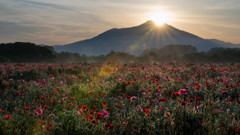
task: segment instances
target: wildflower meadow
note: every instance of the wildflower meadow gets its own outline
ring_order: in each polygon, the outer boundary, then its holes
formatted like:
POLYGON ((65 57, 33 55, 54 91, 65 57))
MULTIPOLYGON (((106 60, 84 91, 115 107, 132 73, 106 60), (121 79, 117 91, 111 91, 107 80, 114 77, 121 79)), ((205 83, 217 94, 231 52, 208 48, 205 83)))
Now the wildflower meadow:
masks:
POLYGON ((180 134, 184 135, 191 134, 240 134, 240 64, 132 64, 116 64, 112 63, 104 64, 31 64, 21 63, 19 64, 0 64, 0 134, 64 134, 153 134, 180 134))

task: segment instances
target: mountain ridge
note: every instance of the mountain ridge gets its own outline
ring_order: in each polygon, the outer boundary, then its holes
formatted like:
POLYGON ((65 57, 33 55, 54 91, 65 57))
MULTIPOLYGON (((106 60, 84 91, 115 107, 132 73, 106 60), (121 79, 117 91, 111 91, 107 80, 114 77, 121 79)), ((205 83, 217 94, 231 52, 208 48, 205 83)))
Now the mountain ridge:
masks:
MULTIPOLYGON (((138 55, 145 49, 157 48, 161 48, 165 46, 170 44, 189 45, 195 46, 199 51, 207 51, 212 48, 217 47, 226 47, 228 43, 218 40, 204 39, 200 37, 185 31, 176 28, 172 26, 165 23, 161 26, 156 26, 153 21, 148 21, 144 23, 137 26, 130 27, 126 28, 113 28, 106 31, 92 38, 80 41, 75 42, 61 46, 55 46, 53 47, 56 52, 63 52, 63 51, 75 53, 84 54, 88 56, 91 55, 103 55, 108 53, 113 50, 114 51, 127 52, 131 54, 138 55)), ((230 48, 234 47, 234 44, 229 45, 230 48)))

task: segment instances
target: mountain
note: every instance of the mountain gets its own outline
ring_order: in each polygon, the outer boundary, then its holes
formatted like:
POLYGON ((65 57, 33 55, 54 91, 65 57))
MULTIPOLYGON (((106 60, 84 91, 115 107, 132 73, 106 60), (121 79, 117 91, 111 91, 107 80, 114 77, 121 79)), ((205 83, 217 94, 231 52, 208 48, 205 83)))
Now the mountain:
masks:
POLYGON ((85 40, 76 42, 61 46, 59 45, 54 46, 55 52, 61 52, 65 51, 75 53, 79 53, 80 55, 84 54, 89 56, 90 55, 95 55, 108 54, 111 50, 119 52, 128 52, 131 54, 139 55, 142 51, 146 49, 157 48, 161 48, 165 46, 170 44, 187 45, 191 45, 196 47, 200 51, 207 51, 212 48, 219 47, 225 47, 226 45, 210 40, 204 39, 190 33, 177 29, 170 25, 166 24, 160 26, 156 26, 153 21, 148 21, 138 26, 127 28, 123 28, 119 29, 115 28, 109 30, 97 36, 90 39, 85 40))
POLYGON ((240 48, 240 44, 233 44, 229 42, 226 42, 215 39, 207 39, 210 41, 223 46, 223 47, 230 48, 240 48))

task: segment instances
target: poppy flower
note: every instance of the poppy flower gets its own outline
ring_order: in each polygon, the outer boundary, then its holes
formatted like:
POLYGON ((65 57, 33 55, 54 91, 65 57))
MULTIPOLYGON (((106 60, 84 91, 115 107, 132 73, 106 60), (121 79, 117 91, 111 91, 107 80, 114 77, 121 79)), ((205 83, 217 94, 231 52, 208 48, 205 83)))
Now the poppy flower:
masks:
POLYGON ((240 125, 237 129, 237 132, 240 132, 240 125))
POLYGON ((186 104, 186 102, 182 102, 181 105, 185 106, 186 104))
POLYGON ((10 120, 12 118, 11 115, 7 114, 6 116, 5 114, 5 120, 10 120))
POLYGON ((72 101, 76 99, 75 97, 71 97, 70 100, 72 100, 72 101))
POLYGON ((197 89, 199 90, 201 86, 199 86, 201 85, 197 83, 196 86, 197 89))
POLYGON ((122 126, 127 126, 127 123, 126 122, 122 122, 122 126))
POLYGON ((202 100, 198 95, 196 98, 196 100, 200 100, 198 101, 202 100))
POLYGON ((92 123, 97 124, 99 123, 95 120, 93 120, 92 123))
POLYGON ((216 109, 216 112, 222 112, 218 109, 216 109))
POLYGON ((159 107, 160 111, 162 110, 162 106, 159 107))
POLYGON ((194 100, 195 99, 191 98, 190 97, 189 102, 193 102, 194 100))
POLYGON ((100 111, 98 114, 97 112, 96 119, 101 119, 103 115, 100 111))
POLYGON ((83 114, 83 110, 81 108, 76 112, 81 115, 83 114))
POLYGON ((165 99, 167 98, 162 98, 160 99, 159 100, 159 101, 164 102, 168 101, 165 99))
POLYGON ((164 116, 167 117, 171 117, 171 116, 170 112, 167 112, 167 114, 166 112, 164 116))
POLYGON ((36 109, 36 111, 37 115, 41 115, 43 113, 42 109, 38 109, 40 108, 36 109))
POLYGON ((178 93, 181 95, 183 94, 187 94, 187 90, 185 89, 180 89, 178 93))
POLYGON ((114 127, 115 126, 111 123, 109 123, 105 125, 105 128, 109 129, 113 129, 114 127))
POLYGON ((102 112, 103 115, 107 117, 108 117, 109 113, 103 109, 102 112))
POLYGON ((107 108, 107 111, 111 111, 111 108, 107 108))
POLYGON ((102 104, 104 107, 107 106, 107 103, 105 99, 102 103, 102 104))
POLYGON ((25 107, 25 110, 30 110, 30 107, 25 107))
POLYGON ((233 103, 234 101, 234 99, 229 99, 229 103, 233 103))
POLYGON ((94 116, 92 115, 96 112, 94 110, 90 110, 89 113, 90 116, 94 116))
POLYGON ((86 111, 88 108, 87 104, 86 106, 85 104, 82 108, 83 111, 86 111))
POLYGON ((88 91, 88 94, 94 93, 92 91, 88 91))
POLYGON ((142 107, 139 105, 137 105, 137 108, 141 110, 139 111, 143 111, 142 107))
POLYGON ((180 95, 179 92, 175 92, 173 96, 176 97, 180 95))
POLYGON ((228 95, 227 91, 222 91, 221 94, 226 95, 228 95))
POLYGON ((150 109, 145 109, 146 115, 149 115, 150 113, 150 109))

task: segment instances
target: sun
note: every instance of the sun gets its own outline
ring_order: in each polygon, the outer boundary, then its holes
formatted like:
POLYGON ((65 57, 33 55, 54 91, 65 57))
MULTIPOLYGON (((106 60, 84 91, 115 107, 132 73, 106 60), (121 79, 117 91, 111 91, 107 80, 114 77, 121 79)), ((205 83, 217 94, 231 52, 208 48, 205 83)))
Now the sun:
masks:
POLYGON ((159 12, 155 12, 150 15, 149 19, 153 21, 156 25, 160 26, 166 23, 169 23, 171 19, 171 15, 169 13, 161 11, 157 11, 159 12))

